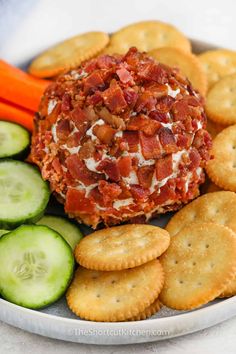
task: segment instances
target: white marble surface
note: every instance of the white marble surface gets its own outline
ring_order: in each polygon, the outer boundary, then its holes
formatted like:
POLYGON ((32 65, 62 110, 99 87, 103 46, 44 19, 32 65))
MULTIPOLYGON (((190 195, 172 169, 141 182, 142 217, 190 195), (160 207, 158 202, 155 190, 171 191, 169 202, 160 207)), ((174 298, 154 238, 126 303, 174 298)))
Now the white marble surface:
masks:
MULTIPOLYGON (((236 49, 236 42, 235 38, 236 28, 235 14, 236 10, 236 0, 199 0, 194 2, 190 0, 70 0, 0 0, 0 57, 4 58, 15 64, 20 64, 41 50, 54 43, 73 34, 89 30, 103 30, 111 32, 123 25, 132 22, 145 19, 158 19, 175 24, 190 37, 210 42, 220 46, 236 49)), ((0 322, 0 354, 54 353, 61 354, 79 353, 88 354, 99 353, 103 354, 133 353, 137 354, 156 353, 180 354, 185 353, 197 354, 224 353, 230 354, 236 352, 236 318, 194 334, 162 342, 127 346, 100 346, 73 344, 41 337, 9 326, 0 322)))

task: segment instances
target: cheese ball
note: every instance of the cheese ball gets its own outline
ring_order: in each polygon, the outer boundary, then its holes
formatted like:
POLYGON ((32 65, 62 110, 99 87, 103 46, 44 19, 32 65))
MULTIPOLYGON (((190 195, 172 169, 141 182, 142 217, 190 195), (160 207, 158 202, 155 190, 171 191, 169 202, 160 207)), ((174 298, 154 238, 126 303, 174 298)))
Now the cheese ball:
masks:
POLYGON ((94 228, 103 223, 108 226, 128 222, 144 222, 156 215, 177 209, 199 195, 199 186, 204 180, 203 168, 210 157, 211 138, 206 130, 206 118, 201 95, 192 87, 190 82, 177 70, 161 64, 135 48, 131 48, 125 55, 102 55, 84 63, 79 67, 58 77, 46 90, 35 118, 35 125, 32 138, 31 161, 38 165, 44 179, 49 181, 51 189, 59 201, 64 204, 65 212, 71 217, 94 228))

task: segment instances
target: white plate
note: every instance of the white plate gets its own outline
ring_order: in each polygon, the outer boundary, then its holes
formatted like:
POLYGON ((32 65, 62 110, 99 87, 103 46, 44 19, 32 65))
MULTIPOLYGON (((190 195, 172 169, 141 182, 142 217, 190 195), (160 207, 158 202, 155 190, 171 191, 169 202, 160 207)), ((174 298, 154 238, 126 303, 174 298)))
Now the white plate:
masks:
MULTIPOLYGON (((37 311, 24 308, 0 299, 0 320, 19 328, 45 336, 75 342, 97 344, 127 344, 156 341, 179 336, 194 332, 209 327, 226 320, 236 315, 236 296, 231 298, 212 302, 200 309, 186 312, 182 311, 175 311, 164 307, 154 316, 148 320, 131 322, 107 323, 94 322, 81 320, 72 313, 68 308, 64 298, 56 303, 41 311, 37 311)), ((208 43, 192 40, 193 48, 196 53, 213 48, 213 46, 208 43)), ((162 226, 167 222, 167 216, 155 220, 151 223, 162 226)), ((62 208, 49 207, 49 212, 61 213, 62 208)), ((84 227, 85 233, 89 232, 89 228, 84 227)))

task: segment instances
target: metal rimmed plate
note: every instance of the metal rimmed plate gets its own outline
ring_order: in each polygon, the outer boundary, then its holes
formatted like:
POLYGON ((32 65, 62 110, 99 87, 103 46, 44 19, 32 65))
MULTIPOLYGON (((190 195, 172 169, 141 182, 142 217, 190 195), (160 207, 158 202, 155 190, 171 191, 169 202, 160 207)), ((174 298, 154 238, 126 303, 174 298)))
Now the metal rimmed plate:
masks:
MULTIPOLYGON (((107 323, 103 323, 80 320, 68 309, 64 298, 45 309, 37 311, 24 308, 0 299, 0 320, 14 326, 34 333, 53 338, 80 343, 103 344, 127 344, 156 341, 179 336, 197 331, 209 327, 226 320, 236 315, 236 296, 229 299, 216 300, 199 309, 191 311, 176 311, 168 309, 164 307, 154 316, 147 320, 131 322, 107 323)), ((194 53, 215 48, 208 43, 192 40, 194 53)), ((62 208, 55 204, 49 206, 48 212, 58 214, 62 214, 62 208)), ((153 224, 162 226, 166 223, 168 216, 153 220, 153 224)), ((92 231, 88 228, 83 226, 83 232, 88 233, 92 231)))

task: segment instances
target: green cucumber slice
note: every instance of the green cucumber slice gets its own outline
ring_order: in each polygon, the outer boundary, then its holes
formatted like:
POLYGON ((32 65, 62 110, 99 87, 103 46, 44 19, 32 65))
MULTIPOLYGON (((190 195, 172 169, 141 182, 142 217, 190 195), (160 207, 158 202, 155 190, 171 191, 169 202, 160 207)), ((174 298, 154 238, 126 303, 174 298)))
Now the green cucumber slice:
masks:
POLYGON ((30 135, 28 131, 20 125, 13 123, 1 120, 0 123, 0 158, 4 158, 8 157, 15 158, 22 158, 26 157, 28 150, 29 152, 30 140, 30 135))
POLYGON ((5 229, 13 229, 23 223, 35 223, 41 218, 47 205, 49 199, 50 193, 48 185, 41 177, 41 176, 37 169, 31 165, 23 162, 11 160, 0 160, 0 228, 5 229))
POLYGON ((49 227, 58 232, 67 242, 71 247, 73 251, 75 247, 80 241, 83 237, 83 235, 78 227, 65 218, 56 216, 48 215, 46 215, 36 223, 39 225, 44 225, 49 227))
POLYGON ((0 229, 0 237, 5 234, 9 232, 9 230, 4 230, 0 229))
POLYGON ((9 301, 21 306, 34 309, 42 308, 58 300, 65 292, 72 278, 74 266, 74 260, 71 248, 63 238, 55 231, 45 226, 33 225, 22 225, 17 229, 2 236, 0 240, 0 289, 2 297, 9 301))

